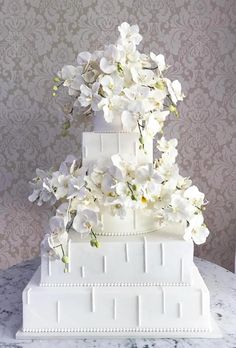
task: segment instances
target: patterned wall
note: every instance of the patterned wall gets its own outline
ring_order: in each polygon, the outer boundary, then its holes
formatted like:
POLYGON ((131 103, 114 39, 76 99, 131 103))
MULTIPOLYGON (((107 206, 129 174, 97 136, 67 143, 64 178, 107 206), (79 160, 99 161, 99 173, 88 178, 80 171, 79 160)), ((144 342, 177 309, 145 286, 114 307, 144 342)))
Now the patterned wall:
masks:
POLYGON ((210 202, 205 215, 211 234, 206 244, 196 248, 196 254, 215 262, 229 269, 233 269, 235 245, 236 213, 236 112, 236 1, 229 0, 79 0, 0 0, 0 78, 0 137, 1 141, 0 162, 0 266, 5 268, 26 259, 31 258, 38 254, 40 241, 51 210, 31 205, 27 200, 29 192, 28 182, 34 174, 36 167, 48 168, 53 164, 58 164, 69 153, 80 154, 80 135, 83 130, 90 130, 90 121, 83 118, 79 119, 69 138, 63 138, 60 134, 60 127, 56 100, 50 96, 51 78, 60 67, 66 63, 74 64, 77 51, 99 49, 106 43, 114 41, 117 35, 116 27, 123 21, 138 23, 144 37, 142 49, 166 54, 168 63, 172 65, 170 72, 171 78, 178 78, 183 84, 187 97, 181 108, 181 116, 178 121, 173 119, 169 124, 167 134, 178 138, 180 155, 178 161, 183 175, 191 176, 193 180, 206 195, 210 202))

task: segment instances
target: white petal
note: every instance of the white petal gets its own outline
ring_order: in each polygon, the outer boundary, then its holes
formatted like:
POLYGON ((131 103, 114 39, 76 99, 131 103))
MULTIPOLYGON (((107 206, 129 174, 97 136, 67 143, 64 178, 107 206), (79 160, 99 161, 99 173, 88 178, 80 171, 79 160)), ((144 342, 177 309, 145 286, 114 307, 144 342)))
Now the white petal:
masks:
POLYGON ((102 57, 100 61, 100 68, 104 73, 109 74, 110 74, 116 70, 116 68, 114 64, 109 62, 105 57, 102 57))
POLYGON ((133 131, 137 126, 137 120, 135 116, 135 115, 128 111, 123 111, 121 117, 122 122, 124 130, 129 131, 133 131))
POLYGON ((90 61, 91 57, 91 53, 87 51, 85 51, 80 53, 79 52, 77 59, 78 66, 79 65, 87 64, 90 61))

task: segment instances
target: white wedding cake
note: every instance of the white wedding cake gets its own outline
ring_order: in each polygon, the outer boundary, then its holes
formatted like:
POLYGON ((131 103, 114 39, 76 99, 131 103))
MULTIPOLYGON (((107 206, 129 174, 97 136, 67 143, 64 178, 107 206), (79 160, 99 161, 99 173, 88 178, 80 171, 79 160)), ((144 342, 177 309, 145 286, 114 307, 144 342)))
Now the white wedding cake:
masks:
POLYGON ((108 46, 105 52, 99 52, 93 58, 87 52, 78 56, 78 67, 65 66, 55 81, 62 81, 76 100, 73 105, 78 106, 78 100, 85 111, 92 106, 94 131, 82 133, 82 164, 71 155, 62 163, 58 171, 45 173, 39 170, 33 184, 34 191, 29 200, 39 203, 48 202, 56 206, 56 215, 51 218, 49 230, 41 244, 41 265, 23 292, 23 325, 17 336, 32 338, 71 336, 76 337, 98 336, 147 337, 218 337, 219 333, 211 317, 209 292, 193 261, 193 241, 199 244, 205 241, 208 231, 203 222, 202 211, 204 196, 188 178, 181 177, 175 163, 177 142, 173 140, 167 141, 162 137, 158 141, 158 149, 162 156, 153 162, 153 136, 161 132, 165 117, 171 112, 177 113, 175 99, 182 100, 183 96, 176 83, 163 78, 165 66, 163 56, 150 55, 157 65, 155 75, 141 76, 143 71, 155 71, 148 63, 147 57, 137 53, 136 46, 141 39, 137 27, 123 23, 119 28, 121 35, 116 45, 108 46), (165 112, 163 101, 172 94, 173 99, 165 112), (114 108, 107 104, 106 98, 114 101, 114 108), (158 116, 152 118, 158 105, 158 116), (141 85, 141 90, 137 91, 136 85, 141 85))

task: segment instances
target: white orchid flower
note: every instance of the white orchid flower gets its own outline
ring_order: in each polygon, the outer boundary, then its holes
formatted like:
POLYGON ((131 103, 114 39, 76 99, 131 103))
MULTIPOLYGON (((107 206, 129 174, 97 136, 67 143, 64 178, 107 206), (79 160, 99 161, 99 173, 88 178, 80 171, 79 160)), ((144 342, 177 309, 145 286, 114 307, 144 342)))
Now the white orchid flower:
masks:
POLYGON ((44 250, 49 251, 52 256, 57 257, 61 256, 62 251, 61 250, 61 246, 64 247, 66 246, 68 238, 68 234, 66 231, 63 218, 58 216, 53 216, 49 221, 49 225, 50 231, 45 236, 42 242, 42 246, 44 250))
POLYGON ((171 197, 171 208, 168 212, 168 217, 170 221, 177 221, 175 222, 187 221, 192 217, 195 211, 195 209, 191 203, 178 192, 175 192, 171 197))
POLYGON ((92 85, 92 88, 90 88, 85 85, 81 85, 80 88, 81 93, 79 97, 78 96, 78 100, 83 107, 91 106, 91 107, 93 111, 97 111, 99 110, 98 105, 101 100, 101 96, 98 93, 98 91, 100 86, 101 85, 97 82, 92 85))
POLYGON ((204 225, 200 226, 192 231, 192 238, 195 244, 200 245, 198 244, 202 244, 206 242, 206 238, 207 238, 210 232, 209 231, 207 227, 203 224, 204 225))
POLYGON ((77 57, 77 61, 78 65, 86 65, 90 62, 92 55, 90 52, 86 51, 79 53, 77 57))
POLYGON ((137 129, 137 122, 138 118, 136 114, 132 112, 128 111, 123 111, 121 115, 121 120, 123 125, 123 129, 126 131, 133 131, 136 127, 137 129))
POLYGON ((111 96, 120 94, 123 89, 123 80, 120 76, 116 74, 111 74, 113 75, 107 75, 103 76, 100 80, 100 83, 104 92, 105 92, 107 96, 111 97, 111 96))
POLYGON ((119 117, 120 117, 120 108, 121 110, 124 102, 124 97, 116 95, 113 95, 113 96, 105 98, 102 98, 98 105, 99 110, 103 110, 103 115, 106 122, 110 123, 115 119, 119 117))
POLYGON ((99 223, 97 214, 95 211, 88 209, 83 209, 85 210, 78 211, 73 221, 73 226, 74 230, 82 235, 88 235, 94 227, 96 227, 99 223))
POLYGON ((73 80, 74 80, 77 75, 81 73, 81 69, 78 67, 77 67, 70 65, 65 65, 57 74, 63 81, 64 79, 64 86, 69 86, 73 80))
POLYGON ((80 67, 75 67, 71 65, 67 65, 63 67, 62 70, 57 73, 58 77, 59 76, 63 81, 64 79, 63 86, 68 87, 68 94, 72 96, 78 96, 79 92, 79 89, 82 82, 82 76, 81 78, 82 68, 80 67))
POLYGON ((201 208, 204 204, 204 199, 205 195, 201 192, 199 190, 195 185, 191 186, 184 192, 184 197, 190 200, 191 203, 195 206, 199 208, 201 208))
POLYGON ((168 91, 171 99, 173 103, 174 104, 176 105, 178 101, 183 101, 184 95, 182 92, 182 88, 180 83, 178 80, 174 80, 172 83, 169 79, 165 78, 162 80, 164 80, 167 86, 168 91))
POLYGON ((119 169, 122 174, 123 178, 125 178, 126 177, 128 179, 130 173, 133 172, 134 172, 135 168, 134 164, 126 161, 122 158, 120 154, 114 154, 116 155, 112 155, 111 158, 113 165, 119 169))
POLYGON ((140 68, 133 67, 129 70, 131 70, 132 80, 133 78, 134 83, 145 86, 153 86, 155 83, 155 75, 153 71, 151 70, 140 68))
POLYGON ((173 138, 175 139, 166 140, 164 136, 159 140, 158 139, 157 146, 158 150, 162 152, 169 152, 173 149, 177 147, 178 142, 177 139, 173 138))
POLYGON ((118 29, 120 33, 120 39, 118 39, 118 42, 123 45, 126 45, 130 43, 137 45, 141 42, 142 38, 142 37, 139 33, 139 29, 138 25, 134 25, 130 26, 127 22, 123 22, 118 28, 118 29))
POLYGON ((55 204, 56 199, 54 195, 53 189, 51 183, 51 174, 42 170, 38 169, 36 169, 36 175, 37 175, 30 184, 30 185, 33 189, 33 190, 32 194, 27 199, 31 202, 37 202, 37 205, 40 206, 44 203, 47 202, 51 205, 55 204))
POLYGON ((67 199, 78 197, 78 199, 82 200, 83 199, 87 196, 88 191, 86 190, 84 177, 79 177, 79 176, 77 177, 71 177, 71 178, 68 184, 68 190, 67 199))
POLYGON ((147 134, 151 136, 152 139, 156 134, 162 130, 162 124, 156 119, 154 115, 151 114, 147 119, 146 124, 146 130, 147 134))
POLYGON ((121 46, 117 45, 110 45, 108 46, 107 46, 104 52, 104 56, 101 58, 100 63, 100 69, 106 74, 110 74, 118 70, 120 66, 119 63, 122 65, 125 61, 125 53, 121 46))
POLYGON ((158 69, 160 72, 161 73, 165 70, 166 70, 167 67, 165 63, 165 59, 163 55, 161 54, 156 55, 152 52, 150 52, 150 57, 153 62, 155 62, 158 67, 158 69))
POLYGON ((188 221, 188 227, 186 227, 184 237, 185 240, 189 240, 191 237, 196 244, 201 244, 205 242, 208 235, 209 235, 209 231, 205 225, 204 226, 204 221, 203 216, 200 212, 199 214, 194 214, 188 221))

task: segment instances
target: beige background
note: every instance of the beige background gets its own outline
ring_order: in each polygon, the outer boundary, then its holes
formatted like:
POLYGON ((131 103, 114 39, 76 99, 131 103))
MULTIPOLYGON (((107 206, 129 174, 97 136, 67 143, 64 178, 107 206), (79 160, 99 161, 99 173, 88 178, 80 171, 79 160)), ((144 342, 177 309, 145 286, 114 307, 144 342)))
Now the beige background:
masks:
POLYGON ((52 76, 65 64, 75 64, 77 52, 84 50, 91 50, 101 48, 103 44, 113 42, 118 34, 116 28, 123 20, 133 24, 138 23, 144 37, 142 49, 147 52, 152 51, 166 54, 168 64, 171 64, 170 77, 179 79, 183 84, 187 97, 181 108, 181 116, 178 121, 173 118, 168 127, 168 135, 178 137, 180 154, 178 160, 182 174, 191 176, 210 202, 205 215, 211 234, 206 244, 196 249, 196 254, 232 270, 235 246, 236 208, 236 124, 236 0, 157 0, 123 1, 85 0, 0 0, 0 77, 0 137, 1 141, 0 164, 0 267, 5 268, 26 259, 31 258, 38 254, 40 241, 50 213, 49 209, 31 205, 27 200, 29 192, 28 182, 34 175, 36 167, 48 168, 53 164, 58 164, 69 153, 80 154, 80 135, 82 130, 90 128, 90 120, 80 119, 70 138, 61 138, 58 113, 56 109, 57 101, 52 98, 50 92, 52 76))

